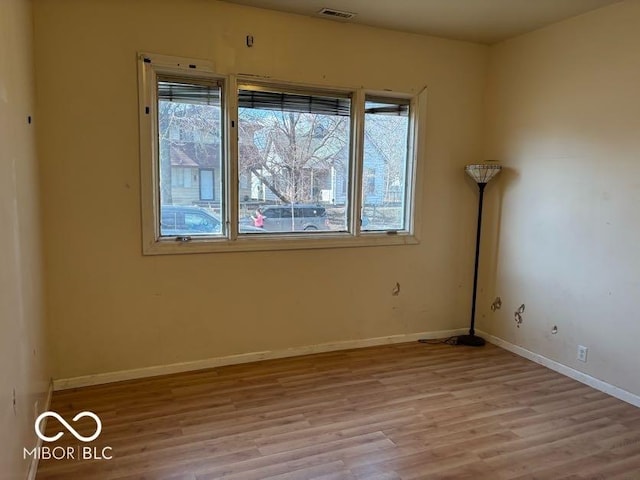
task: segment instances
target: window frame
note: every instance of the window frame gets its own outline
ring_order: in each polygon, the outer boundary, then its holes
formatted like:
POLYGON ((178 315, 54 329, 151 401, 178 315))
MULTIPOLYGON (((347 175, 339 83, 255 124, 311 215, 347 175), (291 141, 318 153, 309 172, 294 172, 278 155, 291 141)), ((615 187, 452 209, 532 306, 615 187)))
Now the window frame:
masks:
MULTIPOLYGON (((319 231, 311 233, 297 232, 271 232, 260 235, 253 233, 247 235, 253 238, 270 238, 279 235, 294 238, 305 237, 309 236, 322 238, 341 235, 352 235, 354 219, 360 217, 352 204, 355 188, 354 175, 352 174, 353 164, 356 163, 354 152, 357 147, 355 140, 358 126, 354 114, 356 92, 352 89, 341 88, 313 87, 285 82, 262 81, 239 75, 236 79, 236 93, 240 90, 269 91, 282 91, 293 94, 324 97, 331 96, 338 98, 349 98, 351 104, 349 119, 350 123, 349 134, 349 152, 347 172, 348 176, 346 196, 348 200, 348 208, 346 214, 346 231, 319 231)), ((232 159, 235 169, 238 165, 238 151, 232 159)), ((239 106, 235 111, 237 126, 239 121, 239 106)))
POLYGON ((215 72, 213 63, 206 60, 140 53, 138 59, 141 195, 142 249, 144 255, 274 250, 288 250, 418 244, 419 210, 422 194, 417 178, 421 178, 424 161, 419 161, 418 154, 424 151, 424 136, 420 134, 419 124, 425 117, 426 89, 413 95, 359 88, 347 88, 305 85, 286 81, 265 80, 248 75, 223 75, 215 72), (349 168, 348 189, 347 232, 328 231, 309 233, 300 232, 239 234, 238 123, 238 88, 247 85, 315 95, 331 94, 349 95, 351 99, 349 168), (161 237, 160 232, 160 206, 158 148, 157 78, 168 75, 183 80, 213 80, 221 83, 221 191, 223 231, 222 236, 174 237, 161 237), (361 231, 360 224, 362 208, 364 109, 366 97, 409 99, 410 104, 406 178, 405 230, 361 231))
MULTIPOLYGON (((418 147, 418 143, 422 140, 419 136, 419 118, 426 118, 425 113, 419 109, 424 109, 426 88, 413 97, 393 92, 363 91, 362 108, 363 108, 362 119, 363 128, 362 133, 364 139, 365 109, 367 100, 378 101, 409 100, 409 107, 407 139, 407 158, 404 199, 404 221, 405 229, 396 232, 409 232, 415 237, 418 199, 422 192, 418 190, 419 185, 416 180, 422 162, 418 162, 418 152, 423 149, 418 147)), ((378 235, 393 234, 393 230, 366 230, 361 232, 362 235, 378 235)), ((359 165, 364 169, 364 151, 358 158, 359 165)), ((361 189, 358 195, 361 202, 364 197, 364 191, 361 189)), ((364 170, 359 179, 364 182, 364 170)), ((364 149, 364 140, 361 145, 364 149)))

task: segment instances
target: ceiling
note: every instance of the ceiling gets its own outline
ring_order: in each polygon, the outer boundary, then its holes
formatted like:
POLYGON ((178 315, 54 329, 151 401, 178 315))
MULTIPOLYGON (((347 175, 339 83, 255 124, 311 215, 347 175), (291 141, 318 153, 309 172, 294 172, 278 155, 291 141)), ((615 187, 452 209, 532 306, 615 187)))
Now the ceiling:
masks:
POLYGON ((495 43, 597 8, 617 2, 621 0, 224 0, 233 3, 312 16, 318 16, 319 9, 326 8, 355 13, 355 17, 348 22, 397 30, 489 44, 495 43))

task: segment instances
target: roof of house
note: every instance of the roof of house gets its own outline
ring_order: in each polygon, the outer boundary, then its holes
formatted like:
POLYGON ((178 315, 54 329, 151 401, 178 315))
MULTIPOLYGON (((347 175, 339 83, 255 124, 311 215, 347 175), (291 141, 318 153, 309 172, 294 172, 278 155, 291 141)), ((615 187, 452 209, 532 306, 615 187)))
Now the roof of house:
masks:
POLYGON ((192 142, 182 142, 180 143, 173 143, 170 147, 170 160, 171 166, 184 167, 209 168, 219 167, 220 163, 220 148, 218 144, 208 144, 192 142))

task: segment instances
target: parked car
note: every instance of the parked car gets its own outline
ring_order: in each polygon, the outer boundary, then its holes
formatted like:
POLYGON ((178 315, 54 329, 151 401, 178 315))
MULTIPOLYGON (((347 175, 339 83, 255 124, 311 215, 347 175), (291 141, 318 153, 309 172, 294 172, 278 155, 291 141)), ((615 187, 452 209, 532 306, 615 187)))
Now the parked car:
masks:
POLYGON ((269 205, 258 208, 260 212, 264 217, 264 230, 268 232, 285 232, 304 231, 327 230, 328 226, 326 211, 324 207, 318 205, 306 204, 285 204, 283 205, 269 205))
POLYGON ((161 208, 161 213, 160 232, 161 236, 181 236, 204 235, 213 235, 222 233, 222 226, 221 222, 217 217, 200 207, 163 205, 161 208))
MULTIPOLYGON (((193 206, 185 206, 163 205, 161 208, 161 215, 160 230, 161 236, 177 236, 218 235, 222 233, 222 222, 216 215, 202 208, 193 206)), ((251 225, 240 224, 239 229, 240 233, 260 233, 265 231, 251 225)))

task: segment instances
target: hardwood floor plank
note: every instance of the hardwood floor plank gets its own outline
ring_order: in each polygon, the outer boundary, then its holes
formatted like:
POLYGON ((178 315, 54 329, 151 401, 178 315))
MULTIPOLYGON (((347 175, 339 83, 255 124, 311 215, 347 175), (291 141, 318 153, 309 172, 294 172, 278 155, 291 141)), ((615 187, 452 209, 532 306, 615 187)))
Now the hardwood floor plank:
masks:
MULTIPOLYGON (((252 363, 63 391, 54 393, 51 408, 68 420, 81 411, 93 411, 102 419, 102 435, 88 445, 112 448, 112 460, 41 460, 37 480, 416 480, 420 479, 527 480, 640 479, 640 409, 620 401, 492 345, 479 349, 442 345, 407 343, 252 363)), ((76 447, 79 442, 68 432, 51 447, 76 447)), ((88 418, 73 425, 89 436, 96 427, 88 418)), ((65 429, 53 419, 46 427, 50 435, 65 429)))

